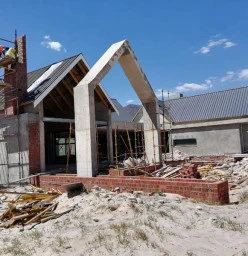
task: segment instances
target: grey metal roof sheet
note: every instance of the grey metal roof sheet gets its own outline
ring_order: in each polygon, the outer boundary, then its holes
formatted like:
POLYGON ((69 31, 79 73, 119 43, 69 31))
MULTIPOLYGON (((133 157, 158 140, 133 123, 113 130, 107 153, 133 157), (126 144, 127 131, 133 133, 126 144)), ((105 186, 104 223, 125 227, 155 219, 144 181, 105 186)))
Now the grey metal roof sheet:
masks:
MULTIPOLYGON (((168 100, 164 103, 166 115, 171 117, 173 122, 185 122, 200 121, 220 119, 236 118, 248 116, 248 86, 243 87, 220 91, 203 94, 199 95, 191 96, 168 100)), ((160 107, 162 107, 162 103, 160 100, 160 107)))
POLYGON ((61 65, 56 68, 36 89, 28 93, 27 97, 25 98, 24 102, 36 100, 55 80, 67 69, 80 54, 68 58, 51 64, 47 66, 37 70, 28 73, 27 84, 27 88, 28 88, 42 75, 53 65, 57 63, 62 62, 61 65))
POLYGON ((132 118, 132 115, 129 113, 127 111, 118 101, 117 99, 111 99, 111 100, 117 109, 119 113, 119 116, 116 112, 112 113, 112 121, 127 122, 131 122, 132 118))

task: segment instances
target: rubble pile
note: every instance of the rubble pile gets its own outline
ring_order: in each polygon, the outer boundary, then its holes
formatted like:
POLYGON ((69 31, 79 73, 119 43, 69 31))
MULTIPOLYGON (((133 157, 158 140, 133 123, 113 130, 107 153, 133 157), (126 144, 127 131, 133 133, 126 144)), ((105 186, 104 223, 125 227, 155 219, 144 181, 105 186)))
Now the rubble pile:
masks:
POLYGON ((166 165, 158 170, 152 173, 152 176, 160 177, 165 178, 189 178, 187 179, 194 178, 198 179, 201 177, 199 172, 197 170, 197 165, 191 163, 187 163, 182 166, 173 167, 169 165, 166 165))
POLYGON ((204 166, 198 167, 198 173, 199 171, 202 178, 202 179, 209 180, 228 180, 229 184, 233 184, 236 187, 245 181, 248 180, 248 158, 243 158, 241 161, 237 162, 226 161, 225 163, 219 166, 214 167, 210 164, 204 166))
POLYGON ((191 163, 187 163, 185 164, 184 164, 182 168, 179 172, 180 175, 179 178, 195 178, 199 179, 200 178, 200 174, 197 170, 197 165, 191 163))
POLYGON ((178 150, 174 150, 172 154, 172 152, 170 153, 162 154, 162 160, 165 161, 177 161, 188 160, 190 158, 189 155, 188 155, 185 153, 178 150))

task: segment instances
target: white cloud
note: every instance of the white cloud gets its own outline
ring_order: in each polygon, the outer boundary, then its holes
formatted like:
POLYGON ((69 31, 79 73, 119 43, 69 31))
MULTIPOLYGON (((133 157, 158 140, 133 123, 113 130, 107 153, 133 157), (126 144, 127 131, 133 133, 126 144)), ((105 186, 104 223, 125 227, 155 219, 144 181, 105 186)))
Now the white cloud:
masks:
POLYGON ((185 83, 181 85, 176 87, 175 90, 175 91, 180 93, 182 92, 197 91, 201 90, 199 91, 207 90, 213 87, 212 81, 213 80, 209 78, 207 79, 206 79, 204 83, 198 84, 200 83, 185 83))
POLYGON ((225 39, 220 39, 216 41, 212 40, 209 40, 208 43, 208 47, 212 48, 213 47, 220 45, 228 41, 228 39, 223 38, 225 39))
MULTIPOLYGON (((205 82, 200 84, 196 83, 184 83, 180 85, 175 87, 175 89, 169 92, 170 97, 176 94, 185 92, 196 91, 204 91, 209 89, 213 87, 213 81, 217 78, 213 77, 211 77, 203 81, 205 82)), ((159 98, 162 98, 162 90, 164 89, 158 89, 155 91, 155 95, 159 98)), ((163 97, 166 98, 168 97, 168 91, 163 91, 163 97)))
POLYGON ((212 40, 212 39, 208 41, 207 45, 206 45, 202 47, 197 51, 195 53, 207 54, 208 53, 212 50, 212 48, 219 46, 223 46, 223 48, 230 48, 236 45, 236 44, 230 41, 226 38, 221 38, 223 39, 216 40, 212 40))
POLYGON ((226 42, 225 41, 224 48, 229 48, 235 46, 236 44, 230 41, 226 42))
POLYGON ((248 80, 248 69, 244 69, 242 70, 237 73, 238 79, 243 80, 248 80))
POLYGON ((210 87, 208 85, 203 83, 204 84, 190 83, 183 83, 185 84, 176 87, 176 91, 179 92, 186 92, 191 91, 202 90, 206 90, 210 87))
POLYGON ((203 53, 201 54, 205 54, 209 52, 210 52, 210 48, 208 47, 203 47, 197 52, 203 53))
POLYGON ((226 75, 220 79, 222 81, 220 82, 225 82, 230 80, 233 79, 234 75, 235 77, 235 72, 231 71, 226 72, 226 75))
POLYGON ((135 100, 130 100, 132 99, 126 101, 127 106, 129 104, 131 104, 135 102, 135 100))
POLYGON ((50 36, 49 35, 45 35, 44 38, 45 41, 43 41, 42 40, 41 45, 49 49, 54 50, 60 52, 62 48, 64 51, 65 53, 66 51, 66 50, 60 42, 52 41, 50 36))
POLYGON ((45 35, 44 38, 46 40, 51 40, 49 35, 45 35))
POLYGON ((168 91, 163 90, 165 89, 159 88, 161 89, 156 89, 155 94, 158 98, 162 98, 163 95, 164 98, 168 96, 168 91))

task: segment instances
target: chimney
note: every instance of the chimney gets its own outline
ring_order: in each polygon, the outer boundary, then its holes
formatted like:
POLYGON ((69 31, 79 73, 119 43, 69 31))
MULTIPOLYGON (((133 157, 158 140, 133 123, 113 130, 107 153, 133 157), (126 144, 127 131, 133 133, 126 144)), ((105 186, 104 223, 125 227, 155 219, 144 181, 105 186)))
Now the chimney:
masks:
POLYGON ((4 82, 10 84, 12 88, 5 89, 5 115, 14 115, 18 113, 19 113, 19 109, 17 112, 17 105, 19 105, 25 96, 27 92, 27 70, 26 47, 26 36, 24 35, 16 39, 15 45, 16 49, 17 59, 16 63, 12 64, 10 68, 5 68, 4 75, 4 82))

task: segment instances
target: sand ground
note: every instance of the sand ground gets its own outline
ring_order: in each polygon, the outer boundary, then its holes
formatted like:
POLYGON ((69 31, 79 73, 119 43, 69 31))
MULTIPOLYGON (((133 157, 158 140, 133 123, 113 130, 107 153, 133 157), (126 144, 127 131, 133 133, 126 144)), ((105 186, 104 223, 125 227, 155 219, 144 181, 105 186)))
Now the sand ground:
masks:
MULTIPOLYGON (((247 185, 240 189, 231 191, 230 196, 232 204, 223 206, 209 205, 174 194, 156 194, 151 196, 137 191, 132 194, 112 192, 97 188, 88 194, 84 193, 68 199, 66 192, 56 199, 59 203, 56 212, 60 212, 72 208, 73 210, 57 219, 51 220, 43 224, 24 226, 26 227, 17 226, 7 229, 0 228, 0 255, 33 255, 52 256, 57 255, 92 256, 103 255, 139 256, 150 255, 198 255, 215 256, 248 255, 248 194, 247 185)), ((4 202, 0 207, 2 213, 7 206, 4 202)))

